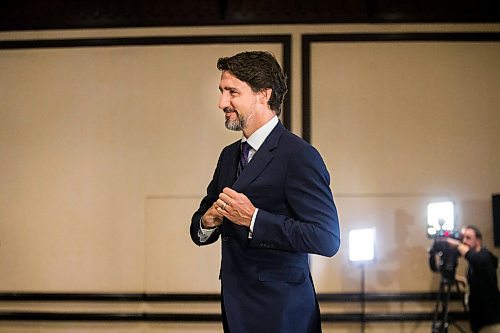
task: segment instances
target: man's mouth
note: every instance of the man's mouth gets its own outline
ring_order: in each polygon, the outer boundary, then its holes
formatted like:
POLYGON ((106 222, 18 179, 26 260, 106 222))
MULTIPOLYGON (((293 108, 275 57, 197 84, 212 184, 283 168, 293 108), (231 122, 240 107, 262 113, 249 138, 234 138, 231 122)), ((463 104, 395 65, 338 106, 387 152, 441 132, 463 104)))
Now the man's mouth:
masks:
POLYGON ((225 114, 226 118, 229 118, 232 113, 238 113, 233 109, 231 109, 227 108, 223 110, 225 114))

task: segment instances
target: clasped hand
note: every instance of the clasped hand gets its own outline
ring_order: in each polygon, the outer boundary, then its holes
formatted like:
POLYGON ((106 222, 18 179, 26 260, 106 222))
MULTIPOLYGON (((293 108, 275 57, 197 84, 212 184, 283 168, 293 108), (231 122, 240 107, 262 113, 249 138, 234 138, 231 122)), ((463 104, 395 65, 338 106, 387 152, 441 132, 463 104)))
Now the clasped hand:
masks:
POLYGON ((214 228, 221 224, 224 217, 225 217, 232 222, 238 225, 249 227, 251 222, 252 217, 256 209, 246 195, 235 191, 227 187, 219 195, 219 199, 213 204, 203 217, 203 225, 210 228, 214 228))

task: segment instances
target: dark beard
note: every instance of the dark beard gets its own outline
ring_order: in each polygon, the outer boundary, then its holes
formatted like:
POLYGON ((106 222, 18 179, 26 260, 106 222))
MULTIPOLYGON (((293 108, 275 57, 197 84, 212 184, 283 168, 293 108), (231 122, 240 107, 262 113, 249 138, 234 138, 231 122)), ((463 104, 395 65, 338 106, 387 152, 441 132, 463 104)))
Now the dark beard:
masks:
POLYGON ((246 128, 246 119, 233 109, 229 108, 225 108, 224 111, 226 113, 232 112, 236 112, 237 116, 237 120, 233 120, 227 119, 225 122, 225 127, 230 130, 237 131, 241 131, 246 128))

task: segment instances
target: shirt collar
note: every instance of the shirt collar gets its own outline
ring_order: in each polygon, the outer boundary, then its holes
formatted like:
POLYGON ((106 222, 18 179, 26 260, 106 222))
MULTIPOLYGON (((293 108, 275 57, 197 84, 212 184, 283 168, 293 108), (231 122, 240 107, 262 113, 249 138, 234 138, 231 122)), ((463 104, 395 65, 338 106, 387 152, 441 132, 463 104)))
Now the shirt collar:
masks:
POLYGON ((277 116, 272 117, 268 122, 258 129, 248 138, 246 138, 243 136, 241 141, 243 142, 247 141, 250 146, 256 151, 257 151, 271 132, 277 124, 278 124, 279 120, 277 116))

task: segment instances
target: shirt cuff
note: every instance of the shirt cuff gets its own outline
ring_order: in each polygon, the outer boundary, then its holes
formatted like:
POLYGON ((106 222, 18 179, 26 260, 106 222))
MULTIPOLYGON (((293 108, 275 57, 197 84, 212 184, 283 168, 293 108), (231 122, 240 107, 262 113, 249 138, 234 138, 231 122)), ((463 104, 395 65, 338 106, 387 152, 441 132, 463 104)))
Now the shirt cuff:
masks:
POLYGON ((202 218, 200 218, 199 224, 200 222, 200 227, 198 231, 198 236, 201 243, 206 242, 208 239, 213 233, 217 228, 218 227, 214 228, 208 229, 203 228, 202 222, 202 218))
POLYGON ((252 216, 251 223, 249 227, 250 231, 249 232, 248 238, 251 239, 253 237, 253 233, 256 217, 258 212, 258 208, 256 208, 252 216))

